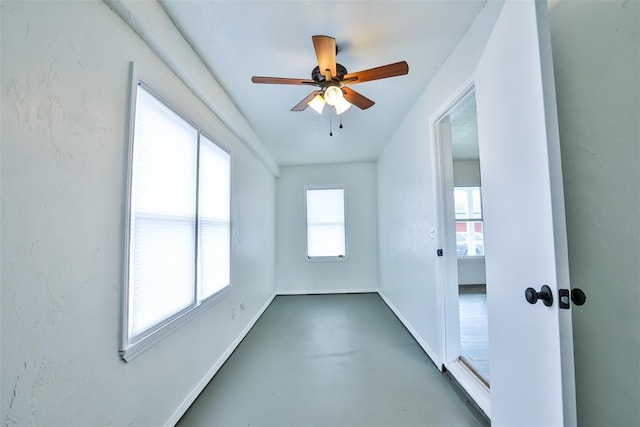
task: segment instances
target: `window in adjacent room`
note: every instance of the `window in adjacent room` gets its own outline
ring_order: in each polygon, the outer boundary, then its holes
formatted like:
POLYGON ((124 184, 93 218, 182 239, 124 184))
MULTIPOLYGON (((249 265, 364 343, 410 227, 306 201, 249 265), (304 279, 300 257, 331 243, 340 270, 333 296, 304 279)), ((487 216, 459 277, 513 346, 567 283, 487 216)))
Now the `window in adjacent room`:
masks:
POLYGON ((454 194, 456 225, 457 254, 459 257, 470 256, 484 256, 484 244, 483 221, 481 201, 480 187, 455 187, 454 194))
POLYGON ((121 357, 128 361, 176 326, 222 295, 230 286, 230 154, 171 109, 142 84, 136 87, 130 167, 126 238, 125 281, 121 357))
POLYGON ((305 190, 306 200, 306 255, 308 260, 322 260, 343 259, 347 256, 345 210, 345 190, 344 186, 321 187, 317 186, 307 186, 305 190))

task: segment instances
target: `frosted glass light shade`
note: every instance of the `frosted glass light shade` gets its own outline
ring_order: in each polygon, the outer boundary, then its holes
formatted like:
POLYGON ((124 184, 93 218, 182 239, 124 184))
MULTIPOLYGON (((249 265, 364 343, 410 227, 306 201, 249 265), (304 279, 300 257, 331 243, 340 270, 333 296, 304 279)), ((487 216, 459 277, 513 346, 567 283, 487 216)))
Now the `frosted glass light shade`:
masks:
POLYGON ((340 98, 338 102, 336 102, 335 106, 334 106, 336 110, 336 114, 339 115, 341 114, 350 108, 351 104, 344 98, 340 98))
POLYGON ((330 86, 324 90, 324 98, 327 104, 334 106, 339 102, 344 99, 342 91, 339 87, 335 86, 330 86))
POLYGON ((322 114, 324 107, 326 103, 323 97, 319 94, 306 104, 314 110, 319 114, 322 114))

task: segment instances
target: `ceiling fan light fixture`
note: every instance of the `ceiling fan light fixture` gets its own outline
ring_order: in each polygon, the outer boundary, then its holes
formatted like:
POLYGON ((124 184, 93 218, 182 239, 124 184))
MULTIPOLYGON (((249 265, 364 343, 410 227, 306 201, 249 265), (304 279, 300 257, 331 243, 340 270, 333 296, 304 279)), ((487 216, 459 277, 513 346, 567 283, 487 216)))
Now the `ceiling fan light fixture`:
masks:
POLYGON ((322 95, 318 94, 312 100, 307 103, 307 105, 317 112, 318 114, 322 114, 324 107, 326 103, 324 97, 323 99, 322 95))
POLYGON ((330 86, 325 89, 324 94, 324 98, 327 104, 334 106, 341 100, 344 100, 344 97, 342 91, 339 87, 335 86, 330 86))
POLYGON ((343 113, 347 110, 349 109, 352 104, 343 97, 341 97, 336 103, 334 106, 336 110, 336 114, 339 115, 343 113))

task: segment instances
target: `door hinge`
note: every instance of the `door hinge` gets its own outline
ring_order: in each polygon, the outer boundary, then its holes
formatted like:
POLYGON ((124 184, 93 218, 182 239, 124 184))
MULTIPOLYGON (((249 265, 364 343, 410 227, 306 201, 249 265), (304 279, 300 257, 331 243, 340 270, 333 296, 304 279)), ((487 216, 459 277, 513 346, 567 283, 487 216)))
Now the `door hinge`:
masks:
POLYGON ((438 257, 442 257, 443 255, 443 249, 437 249, 437 255, 438 257))

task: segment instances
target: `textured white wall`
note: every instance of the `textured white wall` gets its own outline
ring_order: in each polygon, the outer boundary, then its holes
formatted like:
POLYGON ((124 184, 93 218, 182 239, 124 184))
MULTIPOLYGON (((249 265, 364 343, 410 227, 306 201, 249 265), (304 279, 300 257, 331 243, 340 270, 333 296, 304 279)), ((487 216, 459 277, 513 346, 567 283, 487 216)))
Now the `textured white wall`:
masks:
POLYGON ((273 294, 275 265, 275 178, 245 147, 176 77, 108 7, 99 2, 2 2, 2 134, 2 329, 1 394, 3 423, 21 425, 158 425, 166 423, 273 294), (173 333, 128 364, 118 358, 126 130, 129 61, 134 61, 152 87, 177 109, 231 149, 233 158, 233 291, 223 300, 173 333))
POLYGON ((403 316, 435 362, 439 365, 443 352, 440 333, 441 326, 440 309, 441 299, 436 286, 437 259, 436 254, 436 192, 433 131, 430 126, 452 101, 464 91, 471 82, 471 76, 500 8, 501 3, 488 3, 455 49, 419 98, 384 149, 378 161, 379 250, 380 254, 380 286, 382 294, 403 316))
POLYGON ((638 221, 640 217, 640 96, 640 1, 574 1, 560 0, 550 10, 550 17, 562 155, 571 284, 584 290, 588 299, 584 307, 573 307, 574 351, 576 375, 578 422, 580 426, 637 426, 640 419, 640 323, 640 229, 638 221))
POLYGON ((350 163, 341 164, 292 167, 281 167, 277 187, 277 289, 279 293, 309 293, 371 291, 378 291, 377 213, 376 194, 376 163, 350 163), (345 261, 327 262, 308 262, 305 257, 304 185, 346 185, 346 207, 348 257, 345 261))

